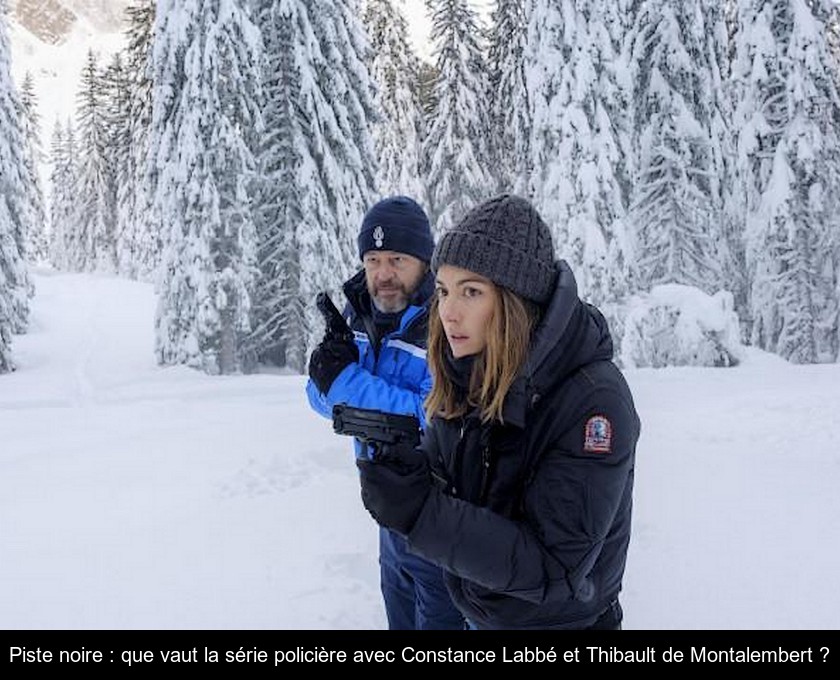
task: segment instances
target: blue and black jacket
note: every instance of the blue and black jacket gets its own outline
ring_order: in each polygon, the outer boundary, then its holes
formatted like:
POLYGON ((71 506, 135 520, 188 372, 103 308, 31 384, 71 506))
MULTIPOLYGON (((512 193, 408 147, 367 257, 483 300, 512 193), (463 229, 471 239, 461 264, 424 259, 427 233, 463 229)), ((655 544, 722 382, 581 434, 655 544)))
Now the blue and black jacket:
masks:
MULTIPOLYGON (((402 315, 396 329, 380 338, 374 336, 372 303, 365 283, 365 274, 362 270, 344 284, 344 292, 348 302, 344 315, 354 333, 359 352, 359 362, 348 365, 337 377, 326 394, 320 392, 310 379, 306 389, 310 404, 315 411, 330 419, 334 404, 345 403, 353 407, 375 409, 392 413, 415 415, 425 428, 424 400, 433 383, 426 359, 428 320, 428 307, 434 288, 432 273, 426 274, 409 305, 402 315)), ((362 449, 357 441, 357 456, 362 449)))

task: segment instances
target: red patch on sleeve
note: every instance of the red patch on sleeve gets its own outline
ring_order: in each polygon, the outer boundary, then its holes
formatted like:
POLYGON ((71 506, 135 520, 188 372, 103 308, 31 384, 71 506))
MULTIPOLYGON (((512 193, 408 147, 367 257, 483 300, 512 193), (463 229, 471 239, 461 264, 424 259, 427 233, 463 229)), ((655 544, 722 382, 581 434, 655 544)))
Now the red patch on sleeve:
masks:
POLYGON ((586 422, 585 426, 583 450, 587 452, 607 454, 611 452, 612 428, 610 421, 604 415, 597 415, 589 418, 586 422))

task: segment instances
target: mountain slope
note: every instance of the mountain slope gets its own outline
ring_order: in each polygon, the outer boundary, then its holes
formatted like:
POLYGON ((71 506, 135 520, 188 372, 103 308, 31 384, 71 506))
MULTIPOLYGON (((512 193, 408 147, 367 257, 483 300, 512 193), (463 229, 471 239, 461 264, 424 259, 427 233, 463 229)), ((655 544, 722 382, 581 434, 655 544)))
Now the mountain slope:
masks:
MULTIPOLYGON (((89 50, 97 52, 101 66, 107 64, 113 53, 123 48, 125 43, 121 16, 129 0, 17 0, 13 0, 8 18, 12 56, 11 61, 12 75, 19 89, 27 72, 32 76, 41 127, 40 134, 42 151, 48 151, 53 128, 57 120, 63 125, 75 115, 77 94, 81 70, 89 50)), ((42 182, 46 177, 46 170, 41 168, 42 182)))
POLYGON ((12 18, 25 30, 46 44, 58 44, 63 43, 79 21, 88 22, 96 31, 108 33, 120 31, 124 24, 124 12, 131 0, 10 0, 9 4, 12 18))

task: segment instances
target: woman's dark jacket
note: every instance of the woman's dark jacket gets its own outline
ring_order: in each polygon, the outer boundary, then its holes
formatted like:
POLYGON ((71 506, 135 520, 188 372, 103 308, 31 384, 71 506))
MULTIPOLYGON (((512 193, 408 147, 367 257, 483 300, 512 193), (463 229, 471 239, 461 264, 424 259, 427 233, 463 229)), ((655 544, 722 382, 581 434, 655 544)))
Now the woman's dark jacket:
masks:
POLYGON ((504 401, 502 423, 482 425, 475 413, 456 419, 433 418, 421 445, 429 457, 436 483, 408 537, 410 550, 445 567, 453 601, 478 628, 583 628, 593 624, 620 592, 630 534, 634 459, 640 425, 628 385, 612 360, 613 348, 606 322, 598 310, 579 300, 573 274, 564 262, 559 262, 556 289, 534 336, 528 360, 504 401))

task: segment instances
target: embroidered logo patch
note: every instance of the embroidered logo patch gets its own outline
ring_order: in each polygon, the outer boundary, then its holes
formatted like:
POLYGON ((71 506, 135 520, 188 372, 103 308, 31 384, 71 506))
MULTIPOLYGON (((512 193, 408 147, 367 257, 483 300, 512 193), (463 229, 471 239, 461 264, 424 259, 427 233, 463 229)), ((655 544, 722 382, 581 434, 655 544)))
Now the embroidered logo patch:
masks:
POLYGON ((376 226, 373 232, 373 237, 377 248, 382 248, 384 241, 384 229, 380 226, 376 226))
POLYGON ((585 451, 595 453, 611 453, 612 426, 610 422, 605 416, 597 415, 587 419, 585 426, 585 433, 583 449, 585 451))

